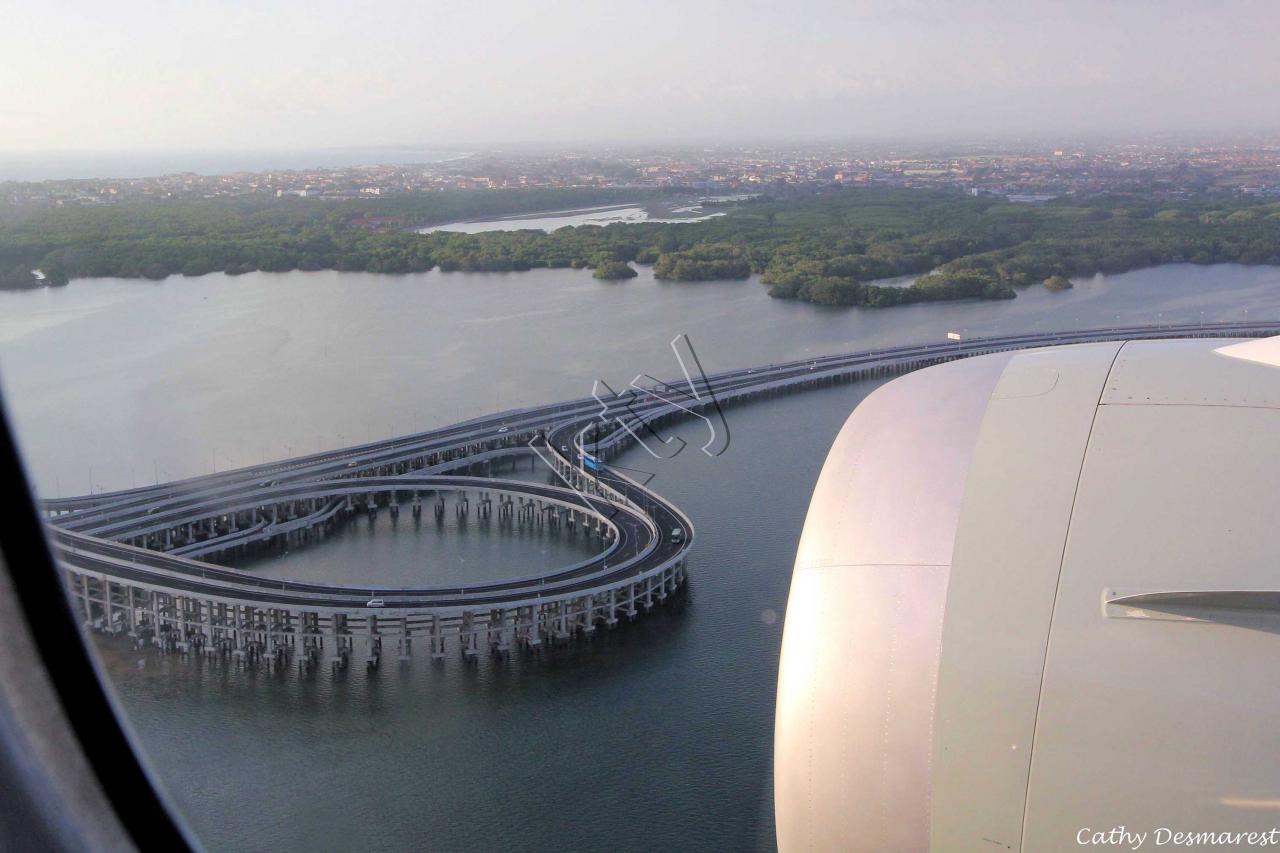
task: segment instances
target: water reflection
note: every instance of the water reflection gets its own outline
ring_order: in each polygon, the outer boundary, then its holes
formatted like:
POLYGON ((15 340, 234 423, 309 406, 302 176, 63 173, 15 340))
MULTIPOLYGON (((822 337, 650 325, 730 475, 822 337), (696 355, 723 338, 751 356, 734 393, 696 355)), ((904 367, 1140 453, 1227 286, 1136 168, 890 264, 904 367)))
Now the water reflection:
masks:
POLYGON ((701 221, 724 215, 723 211, 705 210, 701 204, 685 204, 666 208, 635 205, 609 205, 566 211, 502 217, 493 219, 458 222, 418 229, 421 234, 442 231, 472 234, 494 231, 539 230, 549 232, 564 227, 587 225, 603 226, 615 223, 681 223, 701 221))

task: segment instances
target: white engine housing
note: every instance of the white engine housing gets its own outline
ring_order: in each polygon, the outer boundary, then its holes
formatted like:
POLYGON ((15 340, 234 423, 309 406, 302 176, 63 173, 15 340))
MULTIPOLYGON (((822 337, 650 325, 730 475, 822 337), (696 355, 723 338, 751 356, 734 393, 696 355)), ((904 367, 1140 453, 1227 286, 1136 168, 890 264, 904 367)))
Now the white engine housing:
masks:
POLYGON ((911 373, 878 389, 856 409, 840 433, 819 476, 797 555, 784 633, 775 729, 775 809, 780 850, 1054 850, 1075 848, 1080 831, 1270 831, 1280 820, 1280 774, 1276 732, 1280 714, 1280 369, 1213 352, 1231 340, 1177 340, 1086 344, 977 357, 911 373))

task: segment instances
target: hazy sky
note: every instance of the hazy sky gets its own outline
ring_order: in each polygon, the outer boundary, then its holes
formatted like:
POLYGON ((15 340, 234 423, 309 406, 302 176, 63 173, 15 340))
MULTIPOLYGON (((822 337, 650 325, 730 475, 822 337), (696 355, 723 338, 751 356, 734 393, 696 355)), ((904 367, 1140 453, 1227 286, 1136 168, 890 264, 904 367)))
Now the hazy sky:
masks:
POLYGON ((458 145, 528 141, 565 141, 1002 134, 1280 128, 1280 0, 1015 0, 789 2, 632 0, 618 3, 533 0, 429 2, 140 2, 0 0, 0 150, 319 147, 390 144, 458 145))

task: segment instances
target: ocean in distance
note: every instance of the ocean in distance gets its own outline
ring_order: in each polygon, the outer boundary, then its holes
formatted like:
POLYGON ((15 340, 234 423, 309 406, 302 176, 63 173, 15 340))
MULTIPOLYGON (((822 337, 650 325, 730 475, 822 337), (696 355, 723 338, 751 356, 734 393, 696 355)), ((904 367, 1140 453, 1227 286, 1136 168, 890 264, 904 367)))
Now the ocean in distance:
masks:
POLYGON ((219 175, 245 172, 434 163, 467 156, 466 152, 449 151, 419 147, 350 147, 306 149, 190 150, 120 151, 64 150, 0 152, 0 181, 30 182, 75 179, 122 179, 151 177, 188 172, 204 175, 219 175))

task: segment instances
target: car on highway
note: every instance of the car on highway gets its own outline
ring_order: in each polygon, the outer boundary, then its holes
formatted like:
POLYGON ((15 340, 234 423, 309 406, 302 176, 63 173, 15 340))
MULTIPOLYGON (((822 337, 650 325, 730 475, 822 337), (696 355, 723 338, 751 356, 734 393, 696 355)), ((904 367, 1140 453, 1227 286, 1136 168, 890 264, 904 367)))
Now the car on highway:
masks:
POLYGON ((369 600, 366 604, 366 608, 380 608, 385 606, 385 600, 378 598, 374 598, 369 600))

